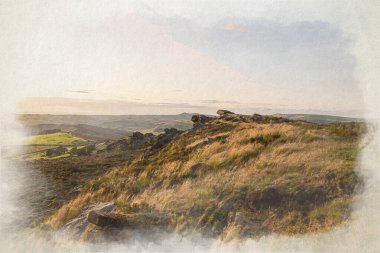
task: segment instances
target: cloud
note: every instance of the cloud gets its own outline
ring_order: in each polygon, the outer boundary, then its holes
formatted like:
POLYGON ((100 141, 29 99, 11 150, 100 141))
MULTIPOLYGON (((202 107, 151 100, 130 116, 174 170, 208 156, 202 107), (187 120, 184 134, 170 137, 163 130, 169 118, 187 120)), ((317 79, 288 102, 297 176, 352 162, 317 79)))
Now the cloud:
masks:
POLYGON ((162 103, 152 103, 152 105, 165 106, 165 107, 178 108, 204 108, 204 106, 198 105, 187 103, 173 103, 167 102, 169 103, 164 103, 160 102, 162 103))
POLYGON ((220 27, 219 29, 227 31, 236 32, 244 32, 248 30, 243 26, 237 24, 229 23, 231 24, 226 24, 220 27))
POLYGON ((66 92, 76 93, 80 93, 87 94, 94 92, 94 90, 67 90, 66 92))
POLYGON ((293 74, 294 70, 299 70, 296 74, 304 78, 308 76, 315 79, 320 76, 332 80, 345 77, 352 78, 352 72, 355 66, 355 59, 347 52, 350 41, 341 30, 328 22, 314 21, 301 21, 288 24, 283 24, 272 20, 258 19, 253 20, 247 19, 227 18, 220 20, 214 27, 202 27, 188 20, 173 21, 172 32, 174 37, 183 44, 192 47, 238 68, 257 75, 271 74, 280 80, 293 74), (241 31, 236 33, 230 31, 241 31))
POLYGON ((200 100, 201 103, 210 104, 240 104, 240 102, 228 100, 200 100))
POLYGON ((25 114, 73 114, 96 115, 114 115, 137 114, 143 115, 150 114, 160 115, 163 114, 177 114, 185 112, 198 112, 202 113, 211 112, 215 112, 215 109, 207 106, 199 105, 195 105, 187 103, 147 103, 134 101, 122 100, 79 99, 75 98, 48 97, 29 97, 18 103, 18 113, 25 114))
MULTIPOLYGON (((184 18, 175 18, 169 19, 161 26, 167 26, 176 40, 190 48, 194 49, 252 78, 260 87, 248 83, 244 85, 237 82, 233 86, 243 94, 245 101, 264 102, 263 98, 273 104, 287 103, 301 108, 358 110, 363 108, 363 102, 358 82, 354 75, 356 66, 356 59, 350 52, 353 40, 334 24, 324 21, 299 21, 284 23, 279 21, 264 19, 232 18, 221 19, 213 26, 203 26, 184 18), (263 91, 265 89, 271 90, 269 92, 263 91), (245 92, 243 88, 249 87, 245 92)), ((217 97, 209 97, 216 100, 222 99, 217 97)), ((222 85, 221 91, 225 89, 226 85, 222 85)), ((236 99, 230 92, 232 99, 236 99)), ((229 101, 228 97, 222 98, 229 101)))

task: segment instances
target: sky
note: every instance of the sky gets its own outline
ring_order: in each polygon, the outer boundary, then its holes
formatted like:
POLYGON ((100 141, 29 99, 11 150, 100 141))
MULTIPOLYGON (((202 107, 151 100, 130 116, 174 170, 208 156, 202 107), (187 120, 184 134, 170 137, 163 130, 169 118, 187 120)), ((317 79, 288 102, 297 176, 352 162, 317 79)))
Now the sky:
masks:
MULTIPOLYGON (((358 64, 352 49, 357 43, 355 35, 357 28, 341 21, 345 18, 346 10, 356 6, 343 5, 336 1, 185 1, 103 1, 60 0, 54 1, 21 0, 11 1, 1 1, 0 48, 2 57, 0 69, 1 98, 8 109, 21 113, 82 114, 172 114, 184 112, 214 113, 219 107, 242 113, 312 113, 351 116, 360 116, 364 110, 362 92, 356 73, 358 64)), ((358 14, 353 20, 364 18, 358 14)))

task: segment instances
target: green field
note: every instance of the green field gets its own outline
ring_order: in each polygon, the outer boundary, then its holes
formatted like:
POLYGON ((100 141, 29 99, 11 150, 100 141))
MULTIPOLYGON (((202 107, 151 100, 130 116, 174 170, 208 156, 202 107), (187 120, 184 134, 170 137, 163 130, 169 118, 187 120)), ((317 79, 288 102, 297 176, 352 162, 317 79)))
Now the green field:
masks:
POLYGON ((87 141, 81 138, 77 137, 74 136, 69 133, 61 132, 57 133, 48 134, 40 135, 36 135, 28 137, 25 141, 25 145, 75 145, 79 146, 84 145, 88 142, 87 141))

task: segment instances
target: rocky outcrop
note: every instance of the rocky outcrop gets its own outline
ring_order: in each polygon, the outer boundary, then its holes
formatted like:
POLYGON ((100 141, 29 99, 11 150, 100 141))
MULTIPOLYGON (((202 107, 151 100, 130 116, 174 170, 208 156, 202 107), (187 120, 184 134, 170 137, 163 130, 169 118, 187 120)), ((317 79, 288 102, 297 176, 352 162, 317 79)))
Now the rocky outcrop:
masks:
POLYGON ((124 138, 111 143, 106 146, 106 150, 109 151, 124 151, 128 150, 130 141, 129 140, 124 138))
POLYGON ((266 116, 258 114, 248 115, 234 114, 236 113, 226 110, 218 110, 217 113, 219 116, 219 118, 227 121, 236 122, 246 122, 246 123, 250 122, 261 123, 259 124, 278 123, 290 122, 293 121, 285 118, 272 116, 266 116))
POLYGON ((265 116, 258 114, 254 114, 251 116, 249 116, 249 120, 252 122, 261 123, 277 123, 292 122, 293 120, 286 119, 286 118, 270 116, 265 116))
POLYGON ((96 149, 95 144, 90 144, 79 148, 75 146, 70 150, 70 154, 72 155, 83 156, 90 155, 96 149))
POLYGON ((94 144, 92 144, 88 145, 84 146, 86 147, 78 148, 77 155, 81 156, 88 155, 89 155, 96 149, 94 144))
MULTIPOLYGON (((99 214, 103 215, 103 216, 112 211, 116 208, 115 204, 112 202, 99 202, 90 205, 85 209, 82 212, 78 217, 72 220, 65 225, 62 229, 63 234, 67 237, 73 239, 79 239, 81 235, 85 230, 86 228, 90 223, 88 219, 88 217, 90 213, 99 214)), ((95 215, 90 217, 92 221, 93 221, 97 220, 95 215)), ((102 224, 104 224, 103 221, 98 221, 102 224)))
POLYGON ((174 128, 169 128, 171 129, 165 129, 163 134, 158 135, 156 142, 153 144, 152 149, 152 150, 156 150, 162 147, 170 142, 175 138, 179 136, 182 131, 180 131, 174 128))
POLYGON ((193 123, 204 124, 207 122, 208 122, 214 118, 210 117, 204 115, 196 114, 198 115, 193 115, 191 119, 193 123))
POLYGON ((104 214, 100 211, 96 210, 89 211, 87 219, 89 223, 91 223, 100 227, 117 227, 121 225, 121 224, 118 219, 108 216, 104 214))
POLYGON ((61 231, 65 238, 77 240, 75 239, 85 238, 89 240, 100 241, 105 238, 112 239, 125 239, 123 232, 128 231, 131 233, 147 230, 157 229, 159 231, 173 231, 172 223, 168 214, 156 212, 144 213, 135 213, 120 215, 115 215, 116 205, 112 202, 99 202, 90 205, 82 211, 79 217, 78 217, 65 224, 61 231))
POLYGON ((213 118, 208 116, 197 114, 195 115, 193 115, 191 119, 193 123, 193 127, 194 129, 198 128, 202 126, 213 119, 213 118))
POLYGON ((274 186, 270 186, 260 191, 256 191, 249 195, 248 198, 250 200, 250 204, 251 208, 261 210, 271 208, 275 208, 281 205, 282 201, 286 200, 287 199, 287 195, 286 190, 282 188, 284 187, 274 186))
POLYGON ((107 151, 122 151, 133 150, 142 149, 151 146, 155 141, 156 137, 152 133, 148 133, 144 134, 140 132, 134 132, 130 138, 124 138, 108 144, 106 148, 107 151))
POLYGON ((234 122, 249 122, 248 117, 244 115, 236 114, 233 112, 226 110, 218 110, 217 113, 218 114, 220 119, 227 121, 234 122))
POLYGON ((131 137, 130 140, 130 145, 132 149, 137 149, 144 148, 148 146, 152 145, 155 139, 155 136, 151 133, 142 134, 141 132, 134 132, 131 137))
POLYGON ((62 146, 59 146, 59 147, 51 149, 48 149, 46 152, 46 156, 50 157, 59 156, 65 154, 67 150, 68 149, 62 146))

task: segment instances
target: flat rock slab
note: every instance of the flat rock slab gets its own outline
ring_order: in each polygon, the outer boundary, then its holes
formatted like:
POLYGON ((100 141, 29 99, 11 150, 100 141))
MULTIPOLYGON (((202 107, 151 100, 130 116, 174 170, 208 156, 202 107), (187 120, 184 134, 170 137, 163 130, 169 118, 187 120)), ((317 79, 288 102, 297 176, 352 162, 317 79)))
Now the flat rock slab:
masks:
POLYGON ((88 217, 91 212, 95 212, 104 215, 110 212, 116 208, 115 204, 112 202, 100 202, 89 205, 87 208, 86 207, 83 211, 80 215, 80 216, 72 220, 66 224, 64 226, 62 229, 63 235, 71 239, 79 239, 81 235, 89 224, 88 217))
POLYGON ((221 109, 217 111, 217 114, 221 116, 234 114, 236 113, 226 110, 221 109))

